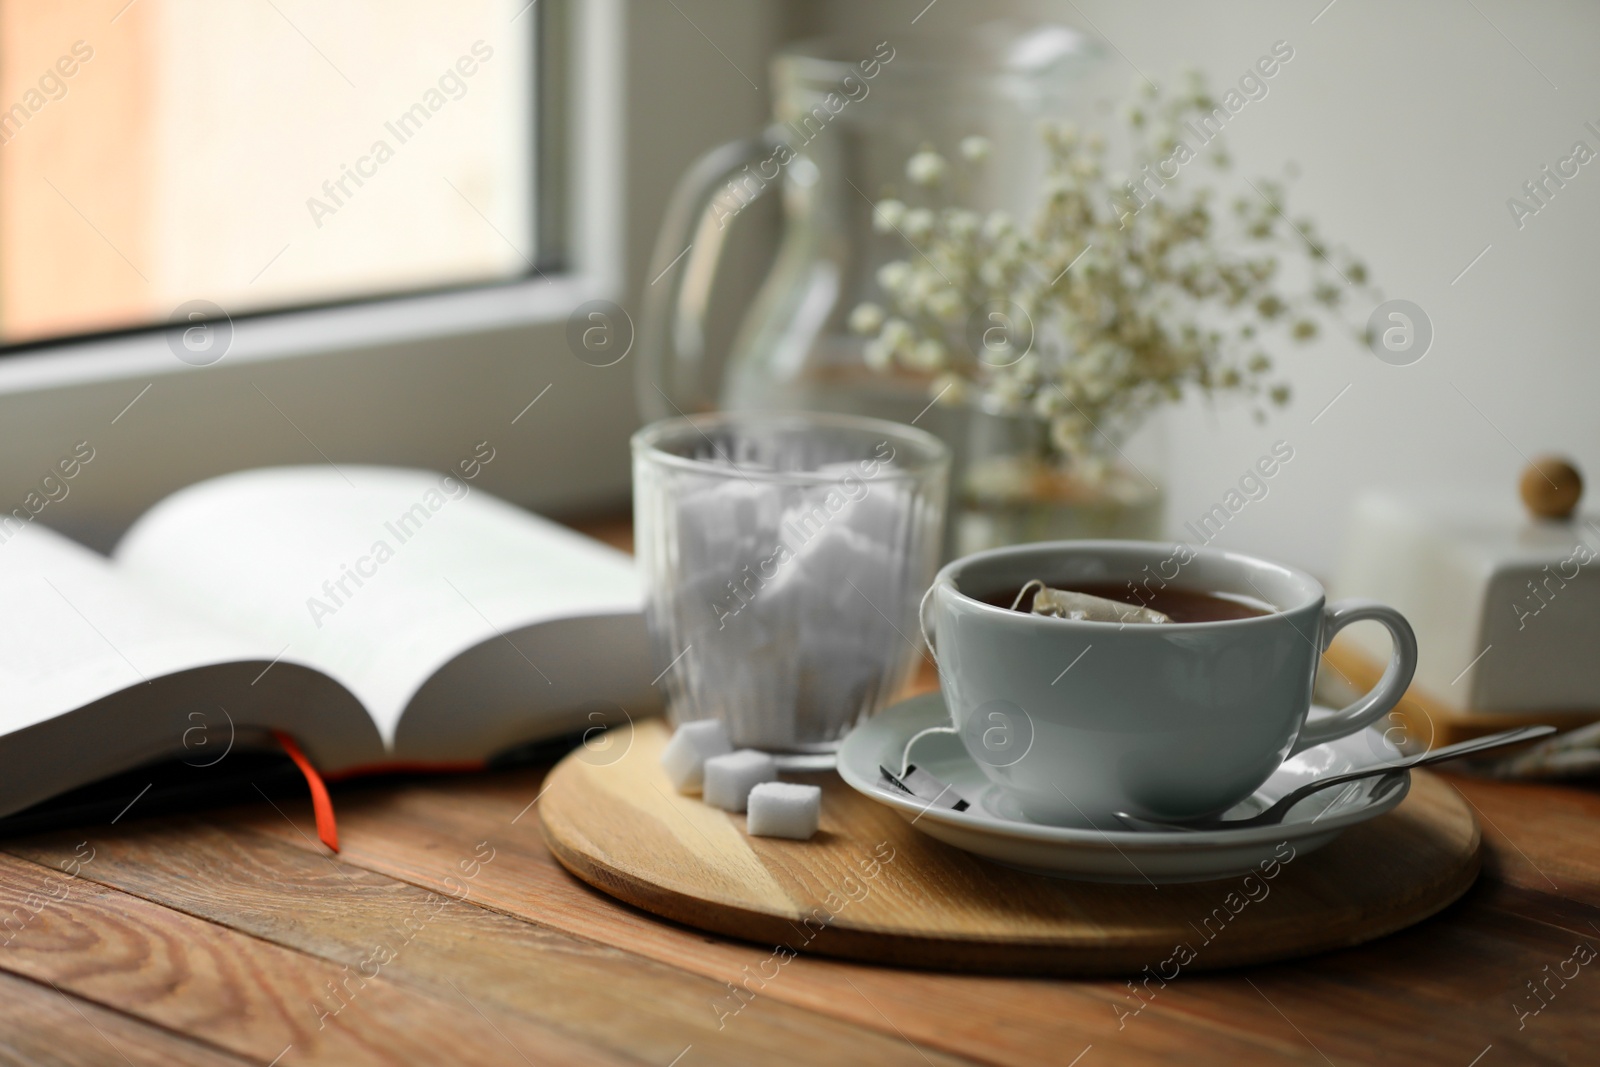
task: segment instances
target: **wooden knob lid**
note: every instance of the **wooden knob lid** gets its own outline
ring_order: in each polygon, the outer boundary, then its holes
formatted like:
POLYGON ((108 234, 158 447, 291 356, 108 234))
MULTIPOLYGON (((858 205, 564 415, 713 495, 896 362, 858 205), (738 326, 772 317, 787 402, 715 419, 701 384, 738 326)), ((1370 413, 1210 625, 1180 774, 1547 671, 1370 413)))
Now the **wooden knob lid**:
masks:
POLYGON ((1536 518, 1560 520, 1568 518, 1575 510, 1581 497, 1583 486, 1581 474, 1571 462, 1559 456, 1547 455, 1534 458, 1523 472, 1520 481, 1520 495, 1529 512, 1536 518))

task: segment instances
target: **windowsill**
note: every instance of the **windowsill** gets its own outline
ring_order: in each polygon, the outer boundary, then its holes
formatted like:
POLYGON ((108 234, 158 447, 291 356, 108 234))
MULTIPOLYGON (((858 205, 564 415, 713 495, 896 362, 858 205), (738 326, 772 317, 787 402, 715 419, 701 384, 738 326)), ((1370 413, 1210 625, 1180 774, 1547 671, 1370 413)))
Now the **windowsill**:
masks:
MULTIPOLYGON (((229 364, 328 355, 390 343, 467 335, 510 327, 558 324, 585 300, 618 298, 616 283, 596 275, 564 274, 514 284, 395 298, 312 310, 297 310, 243 319, 232 325, 233 336, 224 355, 216 362, 229 364)), ((102 381, 114 381, 209 369, 183 362, 174 355, 165 329, 45 348, 0 358, 0 396, 102 381)))

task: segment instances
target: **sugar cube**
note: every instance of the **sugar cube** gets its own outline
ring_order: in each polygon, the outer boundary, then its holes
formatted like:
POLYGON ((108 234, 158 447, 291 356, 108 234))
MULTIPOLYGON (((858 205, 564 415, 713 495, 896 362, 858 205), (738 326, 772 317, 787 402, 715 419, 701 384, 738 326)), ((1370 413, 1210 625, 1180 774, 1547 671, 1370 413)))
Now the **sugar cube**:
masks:
POLYGON ((676 730, 661 753, 660 762, 673 786, 680 792, 691 792, 702 787, 704 766, 706 759, 731 753, 733 748, 721 720, 707 719, 683 723, 676 730))
POLYGON ((777 780, 776 764, 770 755, 751 749, 743 749, 724 755, 714 756, 706 760, 704 765, 703 798, 706 803, 730 812, 745 812, 750 791, 758 784, 777 780))
POLYGON ((807 840, 815 834, 819 825, 821 792, 819 786, 771 781, 756 785, 748 795, 747 831, 751 835, 807 840))

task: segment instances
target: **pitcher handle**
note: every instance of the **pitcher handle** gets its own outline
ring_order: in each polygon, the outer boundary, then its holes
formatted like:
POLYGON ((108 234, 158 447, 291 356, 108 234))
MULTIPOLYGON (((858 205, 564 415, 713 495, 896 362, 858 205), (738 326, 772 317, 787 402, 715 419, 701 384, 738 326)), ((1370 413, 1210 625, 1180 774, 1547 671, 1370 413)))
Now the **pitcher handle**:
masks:
POLYGON ((642 322, 639 334, 636 391, 641 415, 646 421, 713 410, 717 402, 701 380, 705 358, 705 317, 729 224, 742 209, 777 182, 759 175, 734 187, 729 178, 752 163, 770 158, 784 142, 771 130, 752 137, 728 142, 705 153, 682 177, 670 197, 645 281, 642 322), (725 193, 729 200, 719 206, 717 199, 725 193))

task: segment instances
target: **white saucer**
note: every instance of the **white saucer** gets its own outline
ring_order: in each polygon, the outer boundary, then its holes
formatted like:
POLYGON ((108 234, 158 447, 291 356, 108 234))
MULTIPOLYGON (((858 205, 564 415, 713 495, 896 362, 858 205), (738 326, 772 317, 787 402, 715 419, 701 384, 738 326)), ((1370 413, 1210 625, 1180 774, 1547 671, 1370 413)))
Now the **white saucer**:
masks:
MULTIPOLYGON (((1131 830, 1118 826, 1076 828, 1039 825, 1011 811, 953 734, 935 734, 918 742, 912 761, 951 786, 970 802, 965 812, 931 806, 888 785, 880 776, 879 765, 897 770, 907 740, 920 729, 950 723, 940 693, 930 693, 902 701, 866 721, 847 736, 838 751, 837 771, 854 790, 895 809, 920 831, 956 847, 1012 867, 1053 876, 1092 881, 1168 883, 1202 881, 1243 875, 1263 864, 1305 854, 1331 841, 1341 830, 1379 816, 1397 806, 1409 790, 1410 775, 1374 793, 1379 777, 1316 793, 1294 806, 1281 824, 1241 829, 1159 832, 1131 830)), ((1310 749, 1285 762, 1256 793, 1224 815, 1241 819, 1264 809, 1284 794, 1314 778, 1383 762, 1401 755, 1375 728, 1310 749)), ((1315 707, 1313 718, 1332 712, 1315 707)))

